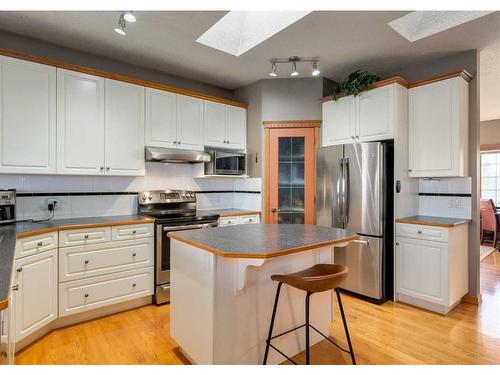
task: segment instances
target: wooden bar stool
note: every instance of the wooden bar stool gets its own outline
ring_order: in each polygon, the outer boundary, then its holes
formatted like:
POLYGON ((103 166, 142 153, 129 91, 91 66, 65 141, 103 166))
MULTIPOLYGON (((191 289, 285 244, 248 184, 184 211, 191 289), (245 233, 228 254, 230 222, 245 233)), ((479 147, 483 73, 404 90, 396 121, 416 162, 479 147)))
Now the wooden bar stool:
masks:
POLYGON ((310 365, 309 327, 313 329, 330 342, 343 351, 350 354, 352 362, 355 366, 356 362, 346 320, 338 287, 345 279, 348 273, 348 269, 346 266, 334 264, 317 264, 309 268, 295 273, 283 275, 272 275, 271 279, 278 282, 276 294, 266 346, 263 364, 266 365, 270 346, 294 364, 298 364, 277 348, 271 344, 271 340, 277 338, 301 328, 305 326, 306 352, 306 364, 310 365), (333 289, 335 290, 346 336, 349 348, 349 350, 344 349, 309 323, 310 301, 310 296, 314 293, 327 291, 333 289), (281 288, 283 283, 304 291, 306 292, 305 305, 305 324, 296 327, 274 336, 272 336, 273 329, 281 288))

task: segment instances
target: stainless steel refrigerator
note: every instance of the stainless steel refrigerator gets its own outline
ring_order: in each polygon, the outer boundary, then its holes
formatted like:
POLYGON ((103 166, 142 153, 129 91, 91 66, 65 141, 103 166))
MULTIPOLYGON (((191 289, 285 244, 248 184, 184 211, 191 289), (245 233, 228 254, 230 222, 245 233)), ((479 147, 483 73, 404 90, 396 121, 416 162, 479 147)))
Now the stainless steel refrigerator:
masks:
POLYGON ((392 298, 393 290, 393 172, 393 143, 372 142, 340 145, 320 148, 317 154, 317 183, 316 206, 317 225, 349 229, 359 234, 360 240, 342 248, 335 248, 334 258, 335 263, 344 264, 350 269, 347 279, 342 283, 341 288, 367 298, 372 302, 379 303, 392 298))

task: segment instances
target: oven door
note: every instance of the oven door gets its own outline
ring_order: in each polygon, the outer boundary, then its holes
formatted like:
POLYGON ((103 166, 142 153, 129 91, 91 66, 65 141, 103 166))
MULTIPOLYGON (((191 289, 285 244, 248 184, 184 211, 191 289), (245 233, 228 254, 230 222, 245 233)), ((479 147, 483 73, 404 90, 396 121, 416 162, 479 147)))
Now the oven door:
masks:
POLYGON ((156 284, 158 285, 170 283, 170 260, 171 242, 168 236, 168 232, 194 229, 198 229, 217 226, 219 222, 202 222, 194 224, 182 225, 172 225, 168 224, 160 225, 162 224, 157 225, 157 237, 156 266, 156 284))
POLYGON ((216 151, 214 156, 215 162, 215 170, 216 174, 223 175, 244 175, 246 172, 246 155, 242 153, 232 153, 226 152, 216 151))

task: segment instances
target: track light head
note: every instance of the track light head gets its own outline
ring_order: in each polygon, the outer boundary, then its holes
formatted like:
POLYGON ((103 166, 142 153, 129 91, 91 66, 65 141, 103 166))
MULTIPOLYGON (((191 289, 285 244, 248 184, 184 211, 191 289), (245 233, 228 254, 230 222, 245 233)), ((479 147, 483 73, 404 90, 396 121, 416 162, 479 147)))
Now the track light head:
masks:
POLYGON ((312 76, 316 77, 317 76, 321 73, 318 67, 318 62, 316 61, 314 61, 312 65, 312 76))
POLYGON ((118 24, 114 29, 114 31, 120 35, 126 35, 126 30, 125 32, 126 26, 126 22, 124 17, 123 14, 122 14, 119 19, 118 24))
POLYGON ((133 23, 136 22, 136 18, 132 11, 128 11, 124 13, 123 16, 126 21, 129 22, 133 23))
POLYGON ((294 60, 292 63, 292 70, 290 75, 293 77, 298 76, 299 74, 296 67, 296 63, 294 60))
POLYGON ((269 76, 273 77, 277 77, 277 68, 276 63, 273 62, 272 65, 272 69, 270 73, 269 72, 269 76))

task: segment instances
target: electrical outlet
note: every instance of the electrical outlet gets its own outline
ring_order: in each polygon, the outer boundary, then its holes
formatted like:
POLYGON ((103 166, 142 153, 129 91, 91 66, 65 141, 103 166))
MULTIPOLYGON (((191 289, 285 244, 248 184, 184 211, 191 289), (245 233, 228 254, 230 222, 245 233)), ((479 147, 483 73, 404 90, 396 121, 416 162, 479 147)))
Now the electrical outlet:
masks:
POLYGON ((453 199, 449 199, 449 208, 454 208, 455 206, 455 200, 453 199))
POLYGON ((455 208, 461 208, 461 200, 457 198, 455 200, 455 208))
POLYGON ((49 199, 47 204, 47 208, 49 212, 55 211, 58 203, 57 200, 51 199, 49 199))

